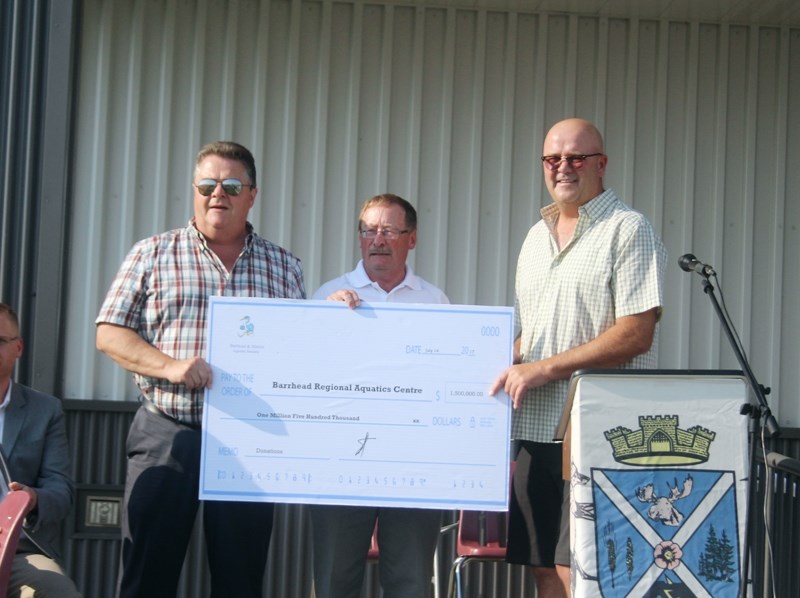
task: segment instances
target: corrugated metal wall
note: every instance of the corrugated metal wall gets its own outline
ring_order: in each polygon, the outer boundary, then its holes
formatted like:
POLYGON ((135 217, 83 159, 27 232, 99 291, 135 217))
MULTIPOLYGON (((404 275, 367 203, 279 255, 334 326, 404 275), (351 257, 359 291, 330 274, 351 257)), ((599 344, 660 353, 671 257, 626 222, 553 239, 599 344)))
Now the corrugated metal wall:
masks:
MULTIPOLYGON (((119 528, 115 526, 102 527, 86 525, 87 502, 94 497, 110 497, 121 499, 124 487, 126 468, 125 438, 137 406, 134 402, 67 400, 65 404, 66 423, 76 488, 75 508, 62 526, 61 547, 66 569, 86 598, 109 598, 114 595, 120 547, 119 528)), ((312 549, 310 519, 304 505, 278 505, 264 584, 264 598, 308 598, 312 591, 312 549)), ((532 595, 532 577, 521 567, 507 566, 501 563, 475 563, 465 569, 465 581, 471 595, 491 597, 532 595)), ((200 528, 196 527, 188 549, 176 598, 198 598, 208 595, 210 584, 204 543, 200 528)), ((442 534, 437 551, 439 596, 445 596, 450 567, 455 557, 455 530, 442 534)), ((376 563, 370 563, 362 593, 363 598, 379 598, 381 594, 376 563)), ((458 513, 447 512, 443 523, 455 521, 458 513)))
POLYGON ((751 554, 752 596, 796 596, 800 587, 800 570, 796 565, 800 548, 797 539, 800 535, 800 507, 799 478, 791 472, 792 463, 780 463, 784 466, 766 470, 764 455, 771 452, 796 461, 800 456, 800 430, 784 430, 781 437, 770 441, 767 447, 757 446, 750 477, 751 506, 749 516, 749 541, 752 548, 751 554))
POLYGON ((62 525, 61 549, 67 570, 86 598, 108 598, 114 595, 120 547, 119 527, 89 527, 84 525, 87 497, 107 495, 121 497, 124 487, 126 467, 125 439, 137 404, 124 402, 65 401, 65 420, 70 446, 70 455, 73 466, 73 477, 76 487, 75 505, 71 514, 62 525))
MULTIPOLYGON (((66 422, 77 492, 75 509, 62 527, 61 547, 68 573, 73 577, 86 598, 107 598, 113 596, 120 545, 118 528, 92 528, 84 524, 87 499, 94 496, 121 496, 125 477, 125 437, 137 405, 132 402, 69 400, 65 402, 66 422)), ((264 585, 264 598, 308 598, 312 591, 311 529, 306 507, 299 505, 278 505, 264 585)), ((776 560, 771 569, 765 553, 768 545, 765 539, 763 466, 756 464, 751 491, 750 525, 753 560, 749 570, 755 588, 761 588, 766 574, 783 581, 783 588, 789 593, 797 572, 792 563, 773 550, 776 560)), ((533 579, 526 568, 493 562, 477 562, 465 568, 465 596, 502 598, 535 595, 533 579)), ((196 528, 188 550, 176 598, 199 598, 208 594, 209 584, 204 546, 200 533, 196 528)), ((437 598, 445 596, 448 574, 455 555, 454 531, 442 534, 437 553, 439 592, 437 598)), ((797 543, 790 512, 776 518, 779 527, 770 532, 772 545, 793 546, 797 543)), ((800 454, 799 430, 785 430, 783 436, 770 442, 767 448, 795 458, 800 454)), ((362 598, 377 598, 381 596, 375 563, 368 566, 362 598)), ((796 489, 775 487, 778 499, 796 504, 796 489)), ((456 513, 445 514, 445 523, 455 520, 456 513)))
POLYGON ((76 10, 74 0, 3 0, 0 4, 0 300, 16 307, 21 319, 21 331, 26 343, 26 350, 18 364, 18 379, 46 392, 56 392, 59 360, 63 348, 59 344, 62 294, 64 290, 68 169, 71 138, 76 10))
MULTIPOLYGON (((460 303, 510 304, 517 251, 545 198, 538 161, 542 137, 551 122, 574 113, 592 119, 605 131, 611 161, 607 182, 655 222, 670 252, 665 318, 661 336, 661 368, 736 366, 698 281, 673 265, 680 254, 691 251, 720 271, 730 309, 762 382, 773 387, 781 424, 800 426, 800 403, 795 396, 800 376, 800 321, 793 308, 800 286, 797 262, 800 176, 800 30, 790 28, 423 6, 354 0, 125 0, 6 0, 0 3, 0 150, 0 295, 20 307, 27 344, 20 380, 69 398, 132 399, 136 394, 127 376, 94 350, 94 315, 125 250, 138 238, 185 223, 189 216, 192 156, 204 141, 234 137, 251 147, 259 160, 261 195, 253 219, 259 232, 291 249, 304 260, 308 289, 352 267, 357 257, 354 220, 361 199, 385 189, 405 195, 420 207, 421 229, 414 267, 460 303), (74 31, 81 30, 75 144, 71 145, 74 31)), ((82 491, 119 490, 124 479, 124 443, 131 403, 106 413, 70 408, 67 418, 77 480, 82 491)), ((310 586, 309 532, 302 507, 282 507, 268 572, 270 596, 306 596, 310 586)), ((109 596, 113 581, 119 540, 66 526, 65 548, 70 570, 89 598, 109 596)), ((530 581, 518 568, 477 567, 471 577, 475 593, 497 596, 531 594, 530 581)), ((195 597, 205 585, 202 541, 193 540, 180 596, 195 597)), ((370 571, 368 595, 377 595, 375 575, 370 571)), ((444 546, 441 564, 446 567, 452 547, 444 546)))
POLYGON ((185 223, 190 215, 192 157, 203 143, 220 137, 237 139, 253 149, 260 167, 260 193, 252 218, 259 232, 294 251, 303 261, 309 290, 352 267, 356 260, 355 219, 360 200, 383 190, 399 193, 417 204, 422 224, 413 266, 458 303, 511 304, 515 260, 524 235, 546 200, 538 158, 543 137, 551 122, 575 114, 594 120, 605 133, 610 160, 606 183, 652 220, 670 253, 660 348, 661 368, 737 366, 697 278, 679 271, 676 257, 690 251, 720 272, 728 305, 761 382, 771 387, 781 425, 800 425, 800 320, 794 305, 800 286, 798 266, 800 207, 800 30, 787 28, 605 18, 370 3, 302 0, 192 2, 184 0, 109 2, 86 0, 83 9, 74 198, 67 292, 65 396, 83 398, 132 399, 136 394, 125 373, 94 351, 93 317, 116 269, 134 240, 185 223))
MULTIPOLYGON (((115 526, 106 528, 85 525, 87 502, 91 497, 106 496, 121 498, 124 488, 126 468, 125 440, 137 403, 115 401, 86 401, 72 400, 65 403, 66 423, 70 444, 76 490, 76 503, 71 516, 62 527, 62 554, 67 569, 86 598, 106 598, 114 596, 120 547, 119 528, 115 526)), ((277 509, 273 543, 277 548, 271 551, 265 579, 265 596, 279 598, 308 597, 311 591, 310 561, 311 553, 309 521, 303 506, 280 505, 277 509)), ((188 550, 178 591, 180 598, 195 598, 207 595, 210 587, 205 549, 200 529, 196 528, 188 550)))

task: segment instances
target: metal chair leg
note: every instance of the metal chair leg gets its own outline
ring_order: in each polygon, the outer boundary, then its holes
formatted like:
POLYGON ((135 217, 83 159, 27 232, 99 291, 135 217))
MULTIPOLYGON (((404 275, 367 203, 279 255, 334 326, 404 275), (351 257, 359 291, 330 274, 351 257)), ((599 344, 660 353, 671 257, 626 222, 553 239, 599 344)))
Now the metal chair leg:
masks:
POLYGON ((456 598, 463 598, 462 567, 469 560, 470 556, 460 556, 454 560, 449 579, 448 590, 448 598, 453 598, 454 592, 456 598))

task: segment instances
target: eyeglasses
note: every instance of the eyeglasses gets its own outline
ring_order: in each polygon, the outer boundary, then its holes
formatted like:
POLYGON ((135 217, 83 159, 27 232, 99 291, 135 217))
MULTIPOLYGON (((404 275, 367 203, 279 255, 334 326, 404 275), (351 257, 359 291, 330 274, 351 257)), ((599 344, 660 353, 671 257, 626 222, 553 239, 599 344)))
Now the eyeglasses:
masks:
POLYGON ((10 343, 19 339, 19 335, 12 337, 6 337, 0 336, 0 346, 4 346, 10 343))
POLYGON ((540 157, 543 163, 547 169, 554 171, 558 169, 562 161, 566 161, 569 167, 576 170, 582 168, 586 159, 592 157, 604 155, 601 153, 594 153, 590 154, 570 155, 563 156, 549 155, 540 157))
POLYGON ((359 229, 359 234, 361 238, 371 240, 375 239, 381 233, 386 240, 393 240, 398 238, 403 234, 409 233, 410 229, 399 230, 388 228, 371 228, 367 229, 359 229))
POLYGON ((243 187, 254 187, 254 185, 244 184, 238 179, 234 178, 229 178, 222 180, 206 178, 201 180, 194 185, 199 193, 204 196, 210 196, 220 183, 224 192, 230 196, 236 196, 240 194, 243 187))

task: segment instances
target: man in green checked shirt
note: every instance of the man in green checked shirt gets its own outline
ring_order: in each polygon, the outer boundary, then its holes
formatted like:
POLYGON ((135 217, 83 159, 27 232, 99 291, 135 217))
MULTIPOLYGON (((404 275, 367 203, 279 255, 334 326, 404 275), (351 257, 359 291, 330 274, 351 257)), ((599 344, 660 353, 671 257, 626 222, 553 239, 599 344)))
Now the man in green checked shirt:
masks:
POLYGON ((513 400, 512 438, 520 443, 509 510, 508 562, 532 566, 539 596, 556 597, 570 594, 569 513, 569 488, 562 479, 562 445, 551 441, 567 396, 569 378, 576 370, 588 368, 653 368, 656 363, 656 326, 661 314, 666 251, 646 217, 623 204, 613 190, 604 188, 603 179, 608 161, 600 132, 587 120, 572 118, 554 124, 545 138, 542 159, 544 180, 553 203, 541 209, 542 219, 531 228, 520 252, 516 276, 515 301, 515 363, 497 378, 491 392, 505 390, 513 400))

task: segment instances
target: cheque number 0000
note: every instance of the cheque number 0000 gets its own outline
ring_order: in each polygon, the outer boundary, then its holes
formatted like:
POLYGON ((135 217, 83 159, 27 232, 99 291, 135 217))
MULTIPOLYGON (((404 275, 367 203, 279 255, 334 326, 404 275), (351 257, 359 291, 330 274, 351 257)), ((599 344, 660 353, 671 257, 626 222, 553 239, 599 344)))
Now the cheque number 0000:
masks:
POLYGON ((499 326, 481 326, 481 336, 486 337, 500 337, 500 330, 499 326))

